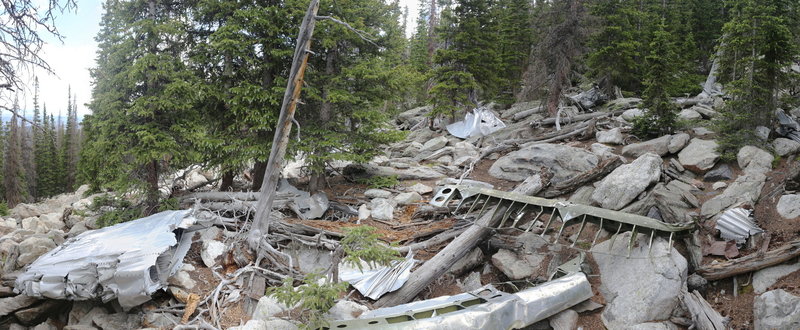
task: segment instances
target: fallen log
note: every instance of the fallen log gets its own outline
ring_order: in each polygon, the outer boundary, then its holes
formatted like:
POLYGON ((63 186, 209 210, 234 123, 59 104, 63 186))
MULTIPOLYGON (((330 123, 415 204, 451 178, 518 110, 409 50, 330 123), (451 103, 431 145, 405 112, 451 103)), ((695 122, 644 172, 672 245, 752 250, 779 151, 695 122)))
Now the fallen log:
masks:
MULTIPOLYGON (((614 116, 622 114, 625 110, 618 110, 611 112, 597 112, 582 114, 567 118, 568 122, 574 122, 583 121, 591 119, 605 117, 610 116, 614 116)), ((538 121, 531 122, 531 126, 536 126, 555 125, 558 118, 548 118, 538 121)))
POLYGON ((728 328, 724 325, 727 323, 725 318, 724 318, 701 296, 697 290, 695 290, 691 293, 684 291, 681 297, 681 300, 686 308, 689 312, 693 321, 695 328, 701 330, 723 330, 728 328))
MULTIPOLYGON (((412 273, 411 279, 398 290, 385 295, 373 305, 378 308, 395 306, 411 301, 434 280, 442 276, 458 261, 467 255, 477 245, 483 241, 489 236, 505 217, 505 213, 509 206, 508 204, 498 203, 493 210, 488 210, 478 219, 431 259, 421 265, 417 270, 412 273)), ((511 193, 521 193, 525 186, 520 184, 511 193)), ((435 239, 438 235, 423 243, 428 243, 435 239)))
POLYGON ((740 258, 722 262, 705 265, 697 269, 697 273, 710 281, 723 279, 737 275, 751 272, 782 263, 796 257, 800 256, 800 240, 796 240, 780 247, 762 254, 760 253, 753 254, 740 258))
POLYGON ((462 229, 457 229, 446 231, 435 236, 425 241, 404 246, 395 248, 395 250, 401 253, 405 253, 416 250, 425 249, 437 245, 453 238, 459 235, 464 232, 467 228, 460 228, 462 229))
POLYGON ((412 273, 410 280, 403 285, 399 290, 386 294, 373 305, 378 308, 395 306, 411 301, 434 280, 444 275, 454 263, 466 256, 473 248, 487 237, 503 218, 508 205, 499 205, 496 210, 487 212, 442 250, 412 273))

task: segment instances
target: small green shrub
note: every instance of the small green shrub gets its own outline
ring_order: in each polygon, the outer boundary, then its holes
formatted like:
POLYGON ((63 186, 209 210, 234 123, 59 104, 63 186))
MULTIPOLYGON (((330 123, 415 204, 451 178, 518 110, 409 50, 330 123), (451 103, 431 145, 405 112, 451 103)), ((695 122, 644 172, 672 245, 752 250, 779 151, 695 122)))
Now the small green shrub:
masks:
POLYGON ((179 203, 178 199, 173 197, 174 198, 169 198, 162 201, 159 205, 158 212, 161 212, 171 210, 178 210, 179 208, 179 203))
POLYGON ((100 214, 96 224, 100 227, 105 227, 133 220, 142 217, 142 210, 139 208, 134 206, 127 200, 111 195, 106 194, 94 198, 89 210, 100 214))
POLYGON ((368 178, 359 180, 359 183, 365 184, 369 187, 374 189, 389 188, 397 186, 399 183, 398 176, 394 175, 395 176, 375 176, 368 178))
POLYGON ((345 255, 342 260, 346 263, 363 271, 361 261, 362 259, 372 266, 388 266, 393 261, 402 259, 397 251, 381 243, 376 228, 369 226, 359 226, 344 229, 345 235, 340 243, 343 249, 345 255))
POLYGON ((7 216, 10 214, 7 202, 3 201, 1 202, 0 203, 0 216, 7 216))
POLYGON ((336 300, 340 297, 341 293, 346 291, 349 284, 345 282, 333 283, 328 280, 323 280, 325 276, 315 273, 309 273, 303 279, 304 284, 298 287, 294 287, 294 279, 290 277, 284 278, 282 286, 267 288, 267 295, 272 295, 279 302, 290 307, 299 304, 304 313, 301 318, 303 323, 302 327, 308 329, 318 329, 327 327, 328 325, 325 315, 335 304, 336 300))

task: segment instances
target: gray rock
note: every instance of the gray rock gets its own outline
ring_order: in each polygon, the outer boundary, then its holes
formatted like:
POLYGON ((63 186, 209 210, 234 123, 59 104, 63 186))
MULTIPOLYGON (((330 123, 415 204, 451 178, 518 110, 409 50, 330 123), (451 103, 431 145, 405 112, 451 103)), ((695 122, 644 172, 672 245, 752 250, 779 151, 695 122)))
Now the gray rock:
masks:
POLYGON ((634 160, 632 163, 620 166, 613 171, 601 181, 592 195, 592 200, 603 208, 615 210, 620 210, 632 201, 644 191, 652 184, 660 179, 662 160, 657 154, 647 153, 634 160))
POLYGON ((148 324, 149 326, 161 329, 171 329, 180 324, 180 318, 170 313, 151 312, 147 312, 144 316, 144 323, 148 324))
POLYGON ((36 298, 23 295, 18 295, 13 297, 1 298, 0 301, 0 317, 9 315, 14 312, 32 305, 38 301, 40 301, 36 298))
POLYGON ((420 154, 420 150, 423 146, 422 143, 421 143, 413 141, 402 151, 401 156, 404 157, 414 157, 420 154))
POLYGON ((621 114, 621 117, 625 120, 630 122, 634 119, 643 115, 643 111, 642 110, 637 108, 633 108, 625 111, 621 114))
POLYGON ((765 174, 771 170, 774 157, 768 152, 753 146, 745 146, 741 148, 737 154, 737 161, 739 166, 746 174, 755 173, 765 174))
POLYGON ((40 256, 48 252, 56 247, 55 242, 50 238, 38 236, 32 236, 20 242, 19 247, 20 254, 17 260, 17 266, 21 268, 31 263, 40 256))
POLYGON ((800 217, 800 194, 790 194, 788 195, 783 195, 780 199, 776 206, 777 211, 783 218, 790 219, 800 217))
POLYGON ((371 212, 366 204, 363 204, 359 206, 358 213, 358 219, 361 220, 365 220, 369 218, 371 216, 371 212))
POLYGON ((777 281, 785 276, 800 270, 800 263, 795 262, 791 264, 784 264, 761 269, 753 274, 753 288, 755 293, 760 294, 766 292, 768 288, 777 282, 777 281))
POLYGON ((616 144, 622 144, 624 139, 620 128, 617 127, 610 130, 600 131, 597 132, 596 135, 597 142, 601 143, 616 144))
POLYGON ((212 226, 202 231, 199 239, 202 242, 213 240, 217 240, 222 232, 222 229, 219 228, 215 226, 212 226))
POLYGON ((591 203, 592 199, 591 199, 595 189, 593 186, 587 185, 589 186, 583 186, 575 191, 570 197, 568 201, 579 204, 589 205, 591 203))
POLYGON ((63 214, 64 210, 69 207, 74 203, 80 201, 83 197, 84 193, 88 191, 89 187, 88 185, 83 185, 74 192, 73 193, 61 194, 35 204, 20 203, 9 211, 11 218, 21 219, 38 216, 42 214, 56 213, 63 214))
POLYGON ((729 185, 725 182, 719 181, 721 182, 716 182, 712 184, 712 190, 717 190, 725 188, 729 185))
POLYGON ((454 146, 453 153, 454 165, 459 166, 467 164, 478 157, 480 153, 478 149, 471 143, 464 141, 456 142, 454 146))
POLYGON ((418 194, 422 195, 430 193, 433 191, 433 188, 427 185, 421 183, 417 183, 407 188, 409 191, 418 193, 418 194))
POLYGON ((696 173, 702 173, 712 168, 720 157, 716 150, 718 144, 713 140, 705 140, 694 138, 689 142, 691 143, 678 153, 678 161, 687 169, 696 173))
POLYGON ((757 126, 755 129, 755 133, 756 137, 764 141, 768 140, 771 130, 768 128, 764 126, 757 126))
POLYGON ((79 222, 72 226, 67 234, 67 237, 71 238, 89 230, 89 229, 86 225, 86 221, 84 220, 79 222))
POLYGON ((571 309, 567 309, 552 316, 548 319, 551 327, 555 330, 571 330, 576 329, 579 316, 577 312, 571 309))
POLYGON ((703 180, 707 182, 726 181, 733 178, 733 172, 731 168, 726 164, 720 164, 715 168, 708 172, 704 175, 703 180))
POLYGON ((690 109, 695 111, 703 116, 704 118, 711 119, 717 116, 719 114, 711 108, 703 105, 697 105, 690 108, 690 109))
POLYGON ((481 276, 479 272, 476 271, 471 273, 462 281, 458 281, 459 286, 463 292, 467 292, 476 290, 483 286, 481 279, 481 276))
POLYGON ((754 329, 758 330, 762 329, 791 330, 800 328, 800 297, 791 294, 781 289, 766 292, 758 296, 754 299, 754 329))
POLYGON ((449 141, 448 141, 447 137, 443 136, 437 137, 424 142, 422 148, 420 148, 418 157, 424 158, 445 147, 449 141))
POLYGON ((531 176, 526 179, 516 187, 513 192, 516 193, 528 196, 534 196, 546 187, 550 182, 544 179, 543 179, 541 174, 536 174, 531 176))
POLYGON ((692 130, 696 136, 706 136, 710 135, 715 134, 715 132, 705 127, 701 127, 703 126, 699 127, 696 127, 692 129, 692 130))
POLYGON ((61 229, 65 227, 65 223, 60 220, 61 215, 56 213, 49 213, 36 217, 32 217, 26 218, 22 220, 22 228, 28 230, 34 231, 36 233, 46 233, 54 229, 61 229))
POLYGON ((216 259, 224 254, 225 248, 225 244, 219 241, 213 240, 207 240, 202 243, 201 258, 206 267, 212 268, 216 263, 216 259))
POLYGON ((680 111, 678 115, 678 118, 685 120, 697 120, 702 119, 702 118, 701 114, 696 111, 692 109, 685 109, 681 111, 680 111))
POLYGON ((0 274, 4 273, 8 273, 14 271, 17 267, 17 259, 20 252, 18 247, 18 243, 10 239, 0 240, 0 274))
POLYGON ((118 313, 114 314, 97 315, 92 318, 94 324, 101 329, 106 330, 129 329, 134 329, 139 328, 142 322, 142 318, 139 314, 118 313))
POLYGON ((343 171, 345 175, 356 179, 377 176, 396 176, 400 180, 427 180, 440 179, 448 176, 443 173, 438 171, 434 168, 423 166, 413 166, 404 169, 370 164, 351 164, 346 166, 343 171))
POLYGON ((551 182, 555 183, 567 180, 595 168, 599 162, 597 155, 583 149, 557 144, 534 144, 510 153, 496 161, 489 170, 489 174, 494 177, 511 181, 523 181, 530 176, 546 170, 553 174, 551 182))
POLYGON ((328 318, 332 320, 350 320, 358 318, 360 315, 369 310, 367 307, 352 301, 344 300, 339 300, 328 312, 328 318))
POLYGON ((708 283, 706 279, 701 276, 697 274, 693 274, 688 277, 687 282, 687 288, 690 293, 696 290, 701 293, 705 292, 708 283))
POLYGON ((406 205, 415 203, 419 202, 423 199, 422 198, 419 193, 415 192, 404 192, 406 193, 401 193, 397 195, 393 198, 396 203, 400 205, 406 205))
POLYGON ((712 198, 704 203, 701 208, 701 216, 708 218, 716 215, 731 206, 742 203, 750 205, 753 205, 758 198, 764 185, 766 178, 764 174, 757 173, 741 175, 732 183, 719 195, 712 198))
POLYGON ((649 322, 637 324, 626 329, 630 330, 678 330, 678 327, 674 324, 668 321, 661 322, 649 322))
POLYGON ((29 329, 34 330, 59 330, 59 329, 55 324, 57 323, 53 319, 49 319, 29 329))
POLYGON ((196 282, 193 280, 188 272, 184 270, 181 270, 168 279, 169 284, 188 290, 192 289, 196 286, 196 282))
POLYGON ((773 141, 772 145, 776 153, 781 156, 785 156, 796 153, 800 150, 800 142, 795 141, 790 139, 782 138, 778 138, 773 141))
POLYGON ((622 155, 629 157, 638 157, 647 153, 653 153, 662 156, 666 155, 669 151, 669 144, 672 138, 669 134, 658 138, 638 143, 628 145, 622 148, 622 155))
POLYGON ((510 280, 517 280, 527 278, 531 276, 539 269, 539 265, 544 261, 545 257, 539 254, 527 254, 521 257, 515 253, 501 248, 497 253, 492 256, 492 264, 504 273, 510 280))
POLYGON ((16 311, 14 315, 17 320, 24 325, 31 326, 42 322, 49 316, 53 315, 55 310, 63 306, 66 302, 59 300, 43 300, 42 302, 16 311))
POLYGON ((392 202, 384 198, 376 198, 371 201, 371 206, 370 206, 372 218, 379 220, 390 221, 393 219, 394 206, 392 202))
POLYGON ((369 189, 364 192, 364 195, 368 198, 384 198, 384 199, 392 197, 392 193, 388 191, 380 189, 369 189))
POLYGON ((252 316, 252 320, 266 320, 272 317, 289 309, 286 305, 278 302, 274 297, 270 296, 264 296, 258 299, 258 303, 252 316))
POLYGON ((607 159, 612 157, 616 157, 616 154, 614 152, 615 148, 599 143, 593 143, 590 147, 591 152, 595 154, 601 158, 602 159, 607 159))
POLYGON ((672 154, 678 153, 680 151, 686 146, 691 138, 689 134, 683 133, 673 134, 668 145, 668 152, 672 154))
POLYGON ((456 276, 460 276, 470 270, 483 263, 484 254, 481 249, 476 247, 467 255, 460 259, 450 267, 448 273, 452 274, 456 276))
POLYGON ((304 273, 324 273, 330 266, 332 262, 331 258, 332 258, 330 251, 302 245, 300 244, 290 244, 284 251, 292 257, 295 264, 299 266, 300 270, 304 273))
POLYGON ((298 326, 290 321, 278 318, 273 317, 265 320, 251 320, 241 326, 228 328, 230 330, 294 330, 298 329, 298 326))
POLYGON ((608 240, 593 247, 592 251, 602 252, 593 254, 598 266, 602 284, 600 290, 607 303, 601 317, 607 329, 624 329, 638 324, 669 319, 673 311, 679 304, 679 299, 687 278, 688 263, 679 252, 673 249, 670 253, 668 241, 658 237, 653 241, 652 252, 649 252, 648 245, 649 235, 638 235, 629 259, 627 243, 632 235, 629 231, 618 236, 614 245, 608 240))

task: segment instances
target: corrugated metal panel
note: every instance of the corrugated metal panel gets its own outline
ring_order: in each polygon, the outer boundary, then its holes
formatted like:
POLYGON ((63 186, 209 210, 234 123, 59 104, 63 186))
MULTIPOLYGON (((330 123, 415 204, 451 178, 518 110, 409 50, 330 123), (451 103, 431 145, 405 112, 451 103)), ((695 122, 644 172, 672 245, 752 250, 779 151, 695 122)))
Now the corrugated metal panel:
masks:
POLYGON ((721 217, 717 220, 716 229, 720 231, 720 235, 723 239, 730 240, 735 240, 739 243, 744 243, 748 237, 762 232, 764 231, 755 224, 751 217, 751 211, 741 208, 733 208, 724 212, 721 217))

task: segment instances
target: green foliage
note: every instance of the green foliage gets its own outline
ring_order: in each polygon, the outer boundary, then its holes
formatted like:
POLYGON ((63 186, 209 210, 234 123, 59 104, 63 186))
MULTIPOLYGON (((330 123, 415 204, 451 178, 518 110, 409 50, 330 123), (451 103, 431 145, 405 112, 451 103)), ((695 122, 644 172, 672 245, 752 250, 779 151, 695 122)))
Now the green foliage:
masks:
POLYGON ((172 197, 161 201, 159 205, 158 212, 166 211, 171 210, 178 210, 180 209, 179 204, 179 200, 176 198, 172 197))
POLYGON ((742 146, 758 141, 754 135, 754 128, 760 125, 769 127, 775 120, 775 110, 780 106, 778 96, 789 80, 789 74, 785 68, 798 58, 798 48, 796 42, 798 35, 794 27, 793 6, 782 0, 757 1, 753 0, 738 0, 732 2, 731 19, 724 25, 724 35, 718 49, 720 66, 720 79, 724 84, 729 98, 716 122, 716 129, 722 135, 718 140, 720 152, 735 152, 742 146))
POLYGON ((0 216, 9 216, 10 214, 8 204, 4 201, 0 201, 0 216))
POLYGON ((675 128, 676 115, 677 108, 671 101, 668 94, 668 83, 677 70, 675 47, 670 34, 665 30, 666 26, 663 20, 658 26, 650 46, 650 53, 646 58, 648 70, 644 83, 646 87, 643 93, 645 110, 643 116, 637 117, 634 123, 634 133, 640 137, 649 137, 665 135, 673 132, 675 128))
POLYGON ((362 270, 361 260, 365 261, 373 267, 380 266, 389 266, 393 261, 402 259, 397 251, 383 244, 379 239, 380 235, 376 233, 376 228, 369 226, 359 226, 353 227, 345 228, 345 235, 340 243, 344 251, 345 256, 342 260, 353 267, 357 267, 362 270))
POLYGON ((347 288, 348 284, 344 282, 334 283, 324 279, 324 276, 316 273, 309 273, 303 279, 304 284, 294 288, 294 279, 289 277, 284 278, 282 286, 268 288, 266 294, 274 296, 277 301, 287 306, 294 306, 299 303, 301 308, 304 312, 303 328, 308 329, 318 329, 326 327, 328 323, 324 315, 334 306, 336 301, 347 288))
POLYGON ((375 176, 367 178, 361 179, 360 178, 359 183, 365 184, 369 187, 374 189, 391 188, 397 186, 399 183, 398 176, 393 175, 391 176, 375 176))
POLYGON ((89 210, 100 214, 97 220, 97 225, 100 227, 105 227, 137 219, 143 216, 141 208, 133 205, 126 199, 112 195, 106 194, 94 198, 90 207, 89 210))

